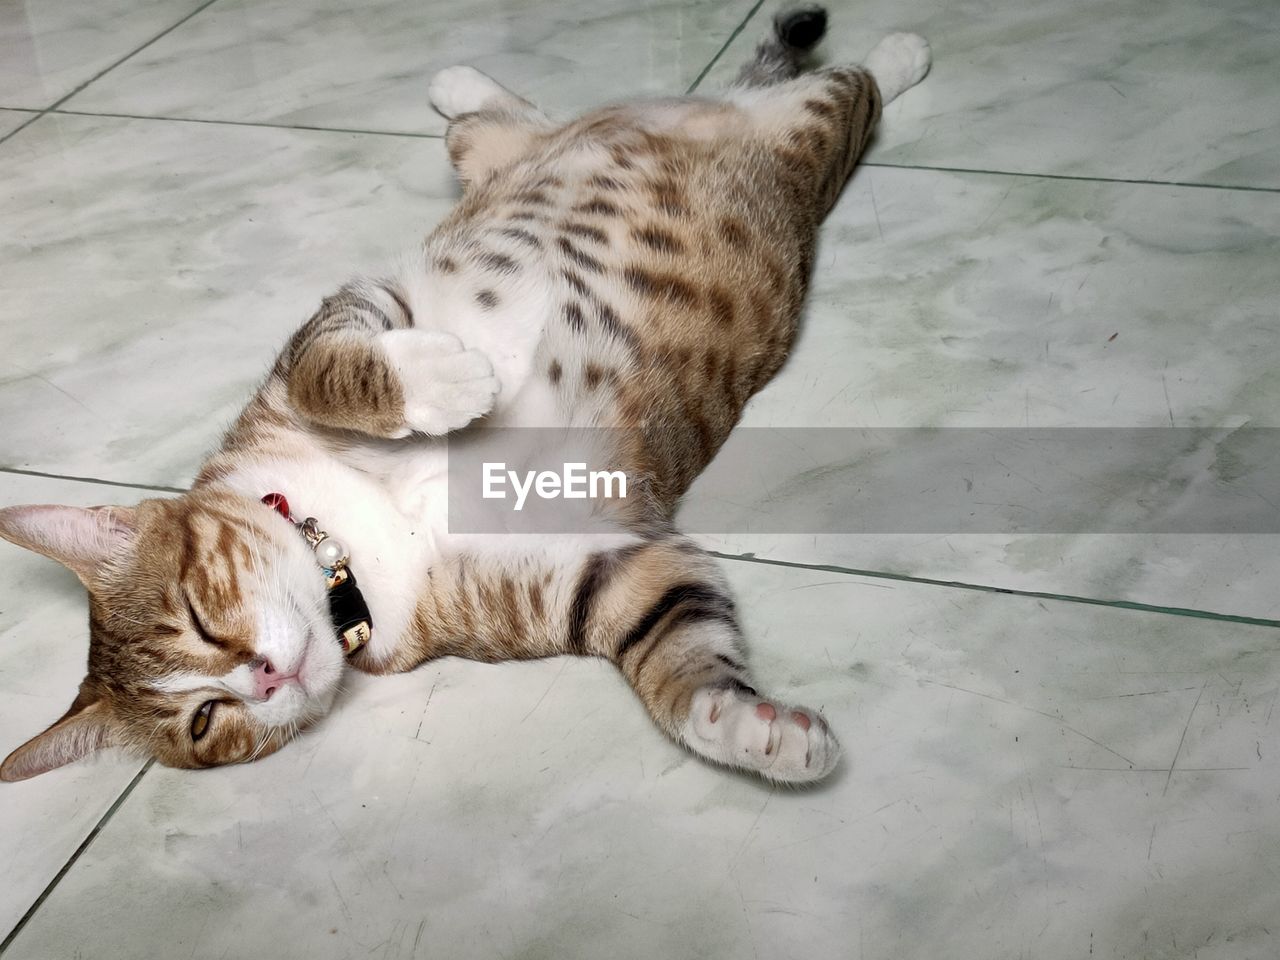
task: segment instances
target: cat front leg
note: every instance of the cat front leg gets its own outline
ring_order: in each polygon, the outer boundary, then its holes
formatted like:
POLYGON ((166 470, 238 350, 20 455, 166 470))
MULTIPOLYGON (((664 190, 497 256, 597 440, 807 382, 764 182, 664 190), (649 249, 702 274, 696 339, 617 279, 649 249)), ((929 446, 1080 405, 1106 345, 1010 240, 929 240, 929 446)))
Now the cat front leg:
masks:
POLYGON ((921 81, 927 73, 931 62, 931 50, 927 41, 917 34, 900 32, 891 34, 882 39, 865 59, 865 66, 876 79, 884 104, 887 104, 921 81))
POLYGON ((407 329, 389 331, 378 336, 377 344, 384 351, 401 383, 403 396, 403 426, 393 435, 401 437, 413 432, 439 436, 463 427, 492 411, 500 387, 490 360, 482 351, 466 348, 458 336, 442 331, 407 329))
POLYGON ((394 439, 418 433, 438 436, 463 427, 492 410, 500 387, 489 358, 481 351, 466 348, 456 335, 442 331, 415 327, 406 296, 390 282, 358 281, 326 300, 319 311, 296 334, 276 365, 275 375, 285 380, 290 405, 306 420, 316 425, 394 439))
POLYGON ((436 657, 457 656, 486 661, 539 658, 565 654, 604 658, 615 664, 662 731, 703 758, 722 765, 752 771, 769 780, 794 784, 818 781, 832 772, 841 755, 838 741, 819 712, 759 693, 749 669, 735 605, 713 557, 680 535, 650 540, 619 533, 548 537, 539 547, 515 548, 509 538, 435 564, 418 605, 413 628, 379 660, 375 651, 358 653, 352 663, 370 672, 399 672, 436 657))

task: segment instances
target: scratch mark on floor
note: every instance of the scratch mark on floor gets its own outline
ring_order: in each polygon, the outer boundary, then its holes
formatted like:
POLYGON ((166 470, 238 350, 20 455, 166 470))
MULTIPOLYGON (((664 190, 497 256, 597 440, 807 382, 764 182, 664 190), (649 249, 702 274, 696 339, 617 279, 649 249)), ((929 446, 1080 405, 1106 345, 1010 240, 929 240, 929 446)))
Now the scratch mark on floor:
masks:
POLYGON ((331 871, 329 871, 328 875, 334 890, 338 897, 342 907, 342 911, 345 918, 348 922, 353 918, 346 900, 342 894, 331 871))
POLYGON ((1176 751, 1168 770, 1168 774, 1162 795, 1166 795, 1176 766, 1177 760, 1185 741, 1186 735, 1195 712, 1200 702, 1209 679, 1205 678, 1195 702, 1189 714, 1176 751))
POLYGON ((1060 725, 1062 729, 1070 732, 1092 743, 1111 754, 1123 760, 1132 767, 1136 766, 1136 762, 1091 736, 1065 723, 1062 717, 1036 708, 1026 706, 997 696, 935 680, 925 680, 924 682, 987 699, 1041 716, 1051 720, 1060 725))
POLYGON ((542 695, 526 715, 521 719, 521 723, 525 722, 538 708, 550 692, 566 668, 569 661, 566 658, 562 663, 560 670, 558 671, 542 695))
POLYGON ((752 942, 753 956, 758 960, 759 955, 756 946, 754 934, 749 917, 750 912, 747 906, 745 898, 741 886, 741 878, 736 876, 735 880, 744 918, 747 928, 748 934, 752 942))
POLYGON ((429 692, 423 709, 423 713, 414 735, 414 740, 418 739, 424 722, 426 713, 439 681, 437 680, 432 686, 429 692))
POLYGON ((874 190, 874 182, 869 171, 867 176, 869 191, 880 240, 883 241, 884 237, 874 190))
POLYGON ((776 790, 776 786, 771 786, 769 793, 753 821, 744 835, 743 839, 738 849, 729 862, 729 868, 731 872, 741 856, 749 842, 758 824, 769 804, 776 790))
MULTIPOLYGON (((1141 773, 1158 773, 1168 775, 1168 767, 1149 767, 1141 768, 1132 766, 1123 768, 1096 766, 1072 765, 1058 765, 1062 769, 1068 769, 1098 772, 1141 773)), ((1183 766, 1176 771, 1183 774, 1194 773, 1246 771, 1254 768, 1243 766, 1205 767, 1189 767, 1183 766)))
POLYGON ((1084 698, 1091 701, 1096 700, 1117 699, 1155 695, 1177 692, 1184 692, 1198 688, 1192 686, 1183 688, 1172 688, 1159 690, 1136 692, 1116 695, 1112 695, 1084 698))
POLYGON ((365 868, 363 860, 359 856, 358 852, 348 839, 317 794, 313 789, 310 793, 333 827, 335 832, 347 849, 352 861, 358 865, 371 889, 374 885, 372 879, 365 868))

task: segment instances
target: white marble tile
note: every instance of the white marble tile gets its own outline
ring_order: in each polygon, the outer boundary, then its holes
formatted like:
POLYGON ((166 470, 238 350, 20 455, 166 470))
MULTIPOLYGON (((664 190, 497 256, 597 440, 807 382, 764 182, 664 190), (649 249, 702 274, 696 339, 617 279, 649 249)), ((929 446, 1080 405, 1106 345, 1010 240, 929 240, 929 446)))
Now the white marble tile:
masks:
POLYGON ((1280 426, 1280 389, 1268 360, 1280 343, 1274 308, 1280 288, 1280 195, 866 167, 857 174, 822 231, 809 304, 797 350, 778 380, 754 401, 747 424, 897 427, 938 426, 1096 427, 1111 426, 1280 426))
MULTIPOLYGON (((857 175, 828 224, 817 260, 811 302, 796 352, 778 379, 753 401, 743 421, 746 426, 869 427, 1280 426, 1280 386, 1270 364, 1280 332, 1274 318, 1280 279, 1270 265, 1280 258, 1280 198, 1273 195, 866 168, 857 175)), ((745 482, 739 496, 743 522, 733 535, 705 538, 724 551, 1032 590, 1129 600, 1269 618, 1280 616, 1273 585, 1279 574, 1275 536, 1093 535, 776 536, 753 533, 751 510, 758 507, 765 530, 773 513, 810 501, 821 510, 842 502, 857 510, 856 473, 814 479, 801 461, 792 480, 762 490, 745 482)), ((1131 495, 1130 488, 1100 489, 1098 512, 1111 508, 1108 496, 1131 495)), ((718 492, 695 483, 690 507, 718 492)))
POLYGON ((493 666, 444 661, 399 678, 354 680, 336 714, 298 745, 255 766, 194 774, 153 768, 11 947, 7 958, 258 957, 373 956, 400 957, 1014 957, 1239 957, 1275 954, 1280 893, 1272 876, 1280 835, 1272 810, 1279 785, 1280 719, 1273 720, 1280 661, 1271 629, 734 563, 729 568, 753 637, 758 674, 776 690, 823 707, 848 748, 848 760, 827 787, 784 791, 708 768, 661 738, 606 664, 569 660, 493 666))
MULTIPOLYGON (((0 540, 0 566, 4 571, 0 601, 0 759, 60 717, 72 703, 85 672, 88 644, 86 595, 74 575, 54 563, 0 540)), ((110 755, 18 784, 0 783, 4 814, 0 837, 0 940, 16 924, 139 770, 142 763, 120 756, 110 755)), ((106 502, 136 502, 142 491, 0 473, 0 506, 31 502, 60 502, 88 505, 106 502)))
POLYGON ((6 352, 0 363, 0 408, 4 413, 2 465, 50 468, 49 472, 182 486, 266 372, 277 350, 327 295, 360 270, 377 271, 414 244, 454 202, 456 189, 439 140, 50 115, 0 147, 0 163, 23 188, 0 197, 0 217, 13 228, 0 237, 0 286, 5 289, 6 352))
MULTIPOLYGON (((1280 188, 1280 99, 1273 94, 1275 6, 1267 0, 1232 0, 1214 5, 1182 0, 1153 4, 1135 0, 1088 0, 1069 4, 1054 0, 929 0, 905 5, 891 0, 833 0, 831 30, 823 51, 827 62, 859 62, 882 35, 895 30, 917 31, 930 39, 935 59, 931 78, 889 107, 871 157, 879 162, 1134 179, 1280 188)), ((708 83, 727 81, 763 30, 772 7, 766 4, 715 66, 708 83)))
POLYGON ((199 8, 202 0, 149 0, 143 4, 132 0, 96 0, 91 5, 71 0, 40 0, 36 2, 12 2, 0 4, 0 107, 45 109, 199 8))
POLYGON ((36 113, 31 111, 0 109, 0 137, 3 137, 29 121, 36 113))
POLYGON ((635 4, 621 0, 537 0, 514 3, 483 0, 425 7, 409 0, 378 0, 355 7, 336 0, 221 0, 214 6, 68 102, 69 109, 409 132, 444 132, 444 123, 427 104, 426 89, 433 72, 461 61, 480 68, 551 111, 575 112, 587 105, 644 92, 683 93, 752 8, 746 0, 704 0, 635 4))

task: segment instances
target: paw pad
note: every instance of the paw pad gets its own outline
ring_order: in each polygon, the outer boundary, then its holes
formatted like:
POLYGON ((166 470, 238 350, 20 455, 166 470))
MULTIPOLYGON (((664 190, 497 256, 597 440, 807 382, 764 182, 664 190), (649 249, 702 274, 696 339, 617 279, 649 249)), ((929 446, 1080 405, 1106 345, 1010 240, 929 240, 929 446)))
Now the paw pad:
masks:
POLYGON ((807 782, 821 779, 833 769, 840 755, 839 744, 819 715, 805 708, 792 708, 732 689, 709 687, 696 692, 682 734, 684 741, 697 752, 717 762, 753 770, 770 779, 785 782, 807 782))

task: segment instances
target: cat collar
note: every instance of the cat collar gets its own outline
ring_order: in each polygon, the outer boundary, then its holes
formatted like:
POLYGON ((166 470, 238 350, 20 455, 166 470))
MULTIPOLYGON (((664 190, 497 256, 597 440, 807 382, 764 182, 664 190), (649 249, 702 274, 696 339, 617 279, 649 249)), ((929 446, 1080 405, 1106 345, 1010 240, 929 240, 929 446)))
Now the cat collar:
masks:
POLYGON ((282 494, 273 492, 262 497, 262 502, 273 509, 296 527, 312 548, 317 560, 325 575, 331 619, 345 655, 350 656, 369 642, 372 630, 372 618, 368 607, 348 565, 350 557, 345 544, 319 528, 317 520, 311 516, 299 522, 291 515, 287 499, 282 494))

